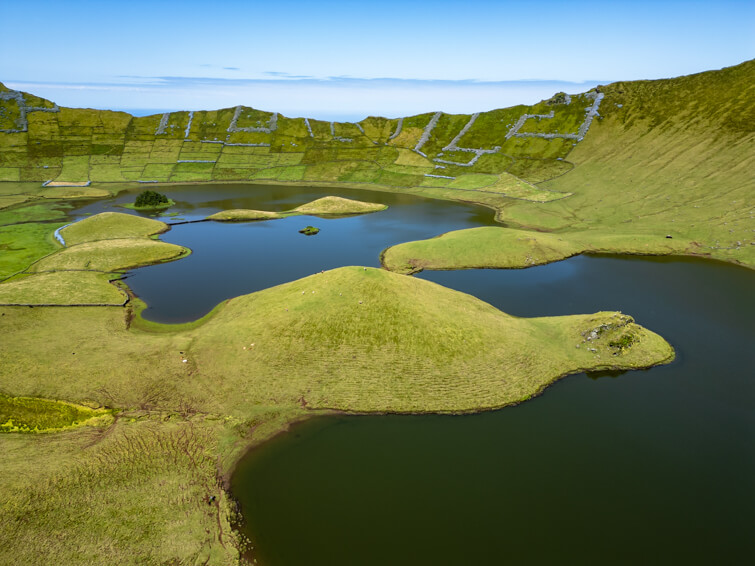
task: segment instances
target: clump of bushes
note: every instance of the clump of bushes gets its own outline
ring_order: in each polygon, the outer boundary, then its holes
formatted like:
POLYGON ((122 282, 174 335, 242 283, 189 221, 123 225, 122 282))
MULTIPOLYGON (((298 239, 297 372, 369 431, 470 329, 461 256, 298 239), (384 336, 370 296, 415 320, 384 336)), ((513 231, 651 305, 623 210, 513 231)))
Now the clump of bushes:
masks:
POLYGON ((609 341, 609 346, 618 350, 622 352, 627 349, 631 347, 637 340, 635 336, 631 334, 624 334, 616 340, 609 341))
POLYGON ((318 228, 311 226, 307 226, 307 227, 301 230, 299 230, 299 232, 308 236, 317 234, 319 232, 319 228, 318 228))
POLYGON ((566 104, 567 96, 565 92, 558 92, 550 99, 546 103, 549 105, 555 105, 566 104))
POLYGON ((38 432, 65 428, 75 426, 96 416, 101 416, 105 412, 62 402, 36 398, 12 397, 0 394, 0 433, 7 432, 38 432))
POLYGON ((150 190, 145 190, 137 196, 134 206, 138 208, 152 208, 164 206, 170 204, 169 199, 163 194, 150 190))

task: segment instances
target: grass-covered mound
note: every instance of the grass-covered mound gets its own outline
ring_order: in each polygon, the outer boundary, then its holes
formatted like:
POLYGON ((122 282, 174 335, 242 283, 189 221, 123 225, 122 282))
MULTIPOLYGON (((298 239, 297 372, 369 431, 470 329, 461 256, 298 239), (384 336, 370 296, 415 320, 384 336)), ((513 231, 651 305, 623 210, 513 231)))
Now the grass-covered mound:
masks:
POLYGON ((3 376, 13 376, 11 395, 27 395, 43 390, 47 398, 82 399, 104 385, 113 399, 97 396, 93 401, 120 407, 140 406, 154 386, 168 408, 179 399, 192 399, 198 409, 243 417, 259 405, 339 409, 355 411, 468 411, 498 407, 528 398, 561 376, 581 370, 642 368, 670 360, 674 352, 662 338, 634 324, 629 317, 615 313, 531 319, 514 318, 475 298, 429 282, 372 268, 344 267, 230 300, 199 324, 178 327, 149 324, 162 332, 127 330, 123 314, 113 309, 8 309, 0 319, 0 330, 4 336, 2 358, 3 376), (637 341, 627 351, 615 356, 607 343, 626 331, 637 335, 637 341), (584 333, 606 324, 612 327, 594 342, 595 354, 579 347, 584 333))
POLYGON ((104 409, 96 409, 72 403, 29 397, 10 397, 0 393, 0 432, 49 432, 78 426, 84 424, 93 419, 107 416, 111 412, 104 409))
POLYGON ((356 215, 381 211, 386 209, 387 205, 360 201, 333 196, 328 196, 280 213, 275 212, 241 209, 231 209, 212 214, 206 219, 220 221, 250 221, 274 219, 300 215, 309 215, 326 217, 356 215))
POLYGON ((375 203, 371 203, 333 196, 327 196, 297 207, 291 211, 304 215, 325 216, 331 216, 354 215, 381 211, 387 209, 387 205, 375 203))
POLYGON ((425 269, 443 270, 481 268, 522 268, 554 262, 582 253, 620 253, 646 255, 661 255, 695 253, 697 247, 692 243, 677 239, 670 239, 661 234, 639 236, 620 234, 569 233, 561 234, 533 232, 499 227, 481 227, 449 232, 435 238, 398 244, 387 249, 380 256, 384 267, 397 273, 412 273, 425 269))
POLYGON ((67 270, 87 270, 107 272, 112 272, 124 270, 180 258, 186 253, 185 248, 177 245, 145 238, 120 238, 86 242, 68 247, 39 261, 30 267, 29 272, 41 272, 67 270))
POLYGON ((223 221, 232 222, 266 220, 282 218, 285 216, 284 215, 274 212, 245 209, 229 209, 212 214, 207 217, 208 220, 223 221))
POLYGON ((168 229, 167 224, 159 221, 130 214, 111 212, 103 212, 76 222, 60 231, 68 246, 97 240, 146 237, 164 232, 168 229))
POLYGON ((27 276, 2 283, 0 287, 0 305, 10 304, 37 305, 109 305, 118 306, 123 305, 127 298, 126 293, 109 282, 113 276, 108 274, 80 271, 58 271, 27 276))
POLYGON ((198 329, 189 354, 199 373, 224 376, 225 384, 236 383, 248 397, 271 395, 280 403, 293 403, 303 399, 307 406, 357 411, 468 411, 497 407, 527 399, 561 376, 581 370, 644 367, 672 359, 673 351, 662 338, 632 323, 630 318, 614 313, 533 319, 514 318, 475 298, 434 284, 373 269, 348 266, 229 301, 227 305, 198 329), (574 347, 582 340, 581 334, 603 324, 613 325, 603 336, 607 341, 617 333, 632 332, 638 336, 637 346, 617 357, 597 340, 598 354, 574 347))

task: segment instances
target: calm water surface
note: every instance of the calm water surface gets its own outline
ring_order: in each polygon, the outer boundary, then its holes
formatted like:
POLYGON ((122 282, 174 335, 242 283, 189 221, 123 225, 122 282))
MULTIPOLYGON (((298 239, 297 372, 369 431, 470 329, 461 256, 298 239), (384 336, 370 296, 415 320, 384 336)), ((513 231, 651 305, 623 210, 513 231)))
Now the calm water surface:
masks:
MULTIPOLYGON (((526 270, 479 270, 422 273, 420 277, 472 294, 518 317, 621 310, 668 339, 677 350, 677 361, 668 366, 616 375, 570 376, 548 389, 543 396, 513 408, 471 416, 400 416, 322 417, 306 422, 247 455, 233 477, 232 491, 240 501, 257 562, 266 565, 706 564, 750 564, 755 551, 752 534, 755 527, 755 351, 755 272, 723 264, 696 260, 580 257, 526 270)), ((378 265, 378 252, 391 243, 436 235, 447 230, 492 223, 492 214, 484 209, 386 194, 342 191, 336 194, 390 204, 390 210, 362 217, 326 221, 306 217, 238 225, 202 223, 174 227, 163 239, 192 247, 195 255, 174 263, 136 270, 128 281, 148 303, 154 320, 196 319, 222 299, 341 265, 378 265), (321 234, 307 239, 295 231, 309 223, 322 228, 321 234)), ((222 208, 286 209, 334 191, 269 188, 220 186, 210 191, 205 187, 170 191, 185 219, 199 218, 222 208), (224 199, 208 199, 221 191, 224 199)), ((105 202, 78 210, 93 212, 105 202)))
MULTIPOLYGON (((380 266, 379 252, 392 245, 411 240, 428 238, 450 230, 493 224, 493 211, 475 206, 457 205, 406 195, 357 190, 317 189, 255 185, 203 185, 168 189, 163 192, 178 203, 169 211, 180 213, 178 217, 161 217, 166 223, 199 220, 219 210, 242 208, 278 211, 287 210, 324 196, 333 195, 386 204, 390 207, 382 212, 345 218, 325 219, 309 216, 299 216, 271 221, 235 223, 205 222, 175 225, 160 239, 191 248, 192 254, 183 260, 133 270, 127 281, 132 290, 150 306, 143 313, 144 318, 161 322, 185 322, 201 317, 223 300, 294 280, 320 271, 348 265, 380 266), (320 228, 320 234, 308 237, 297 231, 310 224, 320 228)), ((113 199, 94 202, 76 210, 75 217, 111 210, 129 212, 114 205, 133 202, 135 195, 132 191, 113 199)))

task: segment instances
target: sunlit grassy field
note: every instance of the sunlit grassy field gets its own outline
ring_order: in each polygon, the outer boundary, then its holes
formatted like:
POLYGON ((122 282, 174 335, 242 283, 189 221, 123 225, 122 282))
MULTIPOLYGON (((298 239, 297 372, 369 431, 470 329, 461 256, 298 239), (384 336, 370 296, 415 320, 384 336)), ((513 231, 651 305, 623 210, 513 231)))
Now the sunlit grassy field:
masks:
MULTIPOLYGON (((470 115, 423 114, 402 119, 366 118, 357 125, 288 118, 248 107, 195 113, 190 131, 188 111, 136 118, 124 113, 71 108, 28 114, 28 132, 0 134, 0 231, 0 425, 0 465, 0 563, 234 564, 244 543, 231 528, 235 510, 224 488, 239 454, 298 419, 324 412, 465 412, 496 408, 528 400, 563 375, 582 371, 641 368, 673 360, 674 350, 659 336, 615 312, 523 319, 507 315, 473 297, 392 272, 475 267, 528 267, 583 253, 682 254, 706 256, 754 267, 753 155, 755 63, 749 62, 728 69, 662 81, 617 83, 599 88, 605 99, 584 140, 530 136, 577 131, 598 92, 575 95, 570 105, 557 100, 470 115), (385 270, 357 267, 337 269, 224 302, 198 322, 173 327, 147 322, 138 316, 142 306, 118 280, 121 270, 161 261, 180 260, 189 250, 155 240, 167 224, 124 213, 100 213, 59 230, 66 247, 52 236, 65 222, 70 199, 98 198, 118 192, 125 182, 253 182, 364 188, 481 204, 495 210, 502 226, 459 231, 395 246, 382 253, 385 270), (42 187, 48 180, 94 183, 89 187, 42 187), (524 114, 546 115, 554 117, 523 120, 516 136, 513 129, 524 114)), ((281 213, 235 210, 211 216, 217 220, 263 220, 291 214, 332 215, 377 212, 384 206, 330 197, 281 213)), ((50 109, 53 103, 24 93, 27 103, 50 109)), ((14 101, 0 101, 12 117, 14 101)))
POLYGON ((403 273, 412 273, 425 269, 441 270, 479 268, 524 268, 558 261, 582 253, 617 253, 637 255, 672 255, 693 254, 701 250, 695 243, 678 239, 669 239, 661 235, 612 234, 581 232, 547 233, 500 227, 482 227, 446 233, 435 238, 399 244, 384 251, 381 258, 384 267, 392 271, 403 273))

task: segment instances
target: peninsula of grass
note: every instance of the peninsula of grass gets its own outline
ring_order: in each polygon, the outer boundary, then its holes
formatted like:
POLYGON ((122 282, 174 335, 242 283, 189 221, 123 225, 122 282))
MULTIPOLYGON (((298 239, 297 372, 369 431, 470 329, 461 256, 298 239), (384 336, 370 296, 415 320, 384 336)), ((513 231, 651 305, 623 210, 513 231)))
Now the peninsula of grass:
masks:
POLYGON ((70 270, 88 270, 106 272, 114 272, 163 262, 178 259, 188 253, 186 249, 177 245, 145 238, 123 238, 86 242, 67 247, 33 264, 27 271, 32 272, 40 272, 70 270))
MULTIPOLYGON (((88 399, 106 371, 111 393, 125 388, 113 406, 125 408, 139 406, 135 396, 142 380, 156 379, 174 391, 164 400, 203 392, 207 400, 198 406, 241 417, 257 404, 294 404, 306 400, 306 407, 364 412, 463 412, 500 407, 527 399, 563 375, 582 371, 647 367, 673 359, 673 351, 663 339, 633 323, 630 317, 616 313, 525 319, 509 316, 475 298, 426 281, 371 268, 343 267, 228 301, 201 324, 166 332, 127 330, 123 313, 117 309, 30 310, 3 308, 3 373, 13 371, 17 381, 3 386, 13 395, 28 395, 40 386, 48 397, 88 399), (627 332, 637 336, 637 342, 619 356, 607 344, 627 332), (583 334, 602 326, 606 330, 593 343, 596 353, 574 347, 583 342, 583 334), (62 349, 74 347, 78 357, 63 364, 53 362, 62 349), (66 332, 60 334, 56 319, 70 317, 66 332), (57 372, 58 378, 47 383, 47 372, 57 372)), ((94 400, 107 405, 105 397, 95 396, 94 400)))
POLYGON ((445 270, 483 268, 523 268, 559 261, 581 253, 620 253, 632 255, 693 255, 700 250, 695 243, 667 237, 663 234, 633 235, 592 232, 543 233, 500 227, 480 227, 446 233, 434 238, 395 245, 383 251, 381 261, 385 268, 398 273, 415 273, 422 270, 445 270))
POLYGON ((123 306, 128 299, 127 293, 109 282, 118 275, 86 271, 59 271, 25 276, 4 282, 0 287, 0 305, 61 306, 123 306))
POLYGON ((0 505, 0 561, 30 562, 48 558, 69 564, 115 561, 123 564, 200 561, 226 565, 237 560, 240 543, 232 530, 233 506, 223 485, 237 459, 250 445, 261 441, 290 421, 328 410, 363 412, 470 412, 524 402, 562 376, 573 372, 647 367, 674 359, 673 350, 662 338, 617 312, 527 319, 510 316, 473 297, 428 282, 372 268, 348 267, 325 272, 225 302, 199 324, 175 327, 152 324, 140 328, 122 308, 48 308, 0 307, 0 378, 5 396, 43 397, 118 409, 116 423, 80 428, 56 435, 0 434, 0 475, 6 495, 0 505), (100 544, 103 540, 119 540, 116 547, 100 544), (163 326, 161 333, 144 328, 163 326))
POLYGON ((275 219, 301 215, 307 215, 323 217, 330 217, 349 216, 377 212, 387 209, 387 205, 365 202, 334 196, 327 196, 287 211, 278 212, 238 209, 231 209, 212 214, 206 219, 220 221, 251 221, 275 219))
POLYGON ((254 375, 261 392, 269 386, 291 401, 304 399, 308 407, 355 411, 426 412, 463 412, 500 407, 531 397, 557 378, 575 372, 596 369, 644 367, 672 360, 674 352, 663 339, 635 325, 630 317, 613 313, 532 319, 512 318, 478 299, 434 284, 371 268, 349 267, 330 271, 230 301, 195 334, 192 358, 204 370, 247 382, 254 389, 247 375, 254 375), (607 347, 608 341, 627 332, 639 335, 639 348, 616 357, 607 347), (593 346, 597 353, 574 347, 583 340, 582 335, 602 325, 606 330, 593 346), (307 367, 306 372, 281 384, 276 376, 296 373, 296 367, 307 367), (318 387, 303 384, 316 379, 318 387), (508 376, 503 384, 500 375, 508 376))
POLYGON ((68 246, 86 242, 109 239, 134 238, 143 238, 159 234, 168 230, 168 225, 163 222, 130 214, 111 212, 105 212, 88 217, 69 225, 61 230, 61 235, 68 246))
POLYGON ((229 209, 212 214, 207 217, 207 220, 221 221, 226 222, 236 222, 253 221, 277 219, 285 217, 285 213, 281 213, 246 209, 229 209))
MULTIPOLYGON (((96 305, 100 306, 123 305, 128 301, 126 292, 110 282, 119 279, 119 272, 129 269, 179 259, 189 254, 190 249, 149 238, 169 228, 162 222, 127 214, 106 212, 95 215, 64 227, 60 232, 67 246, 62 248, 58 245, 51 253, 15 272, 15 278, 10 278, 0 286, 0 305, 43 305, 47 306, 96 305)), ((10 266, 17 267, 21 265, 18 256, 10 266)))

